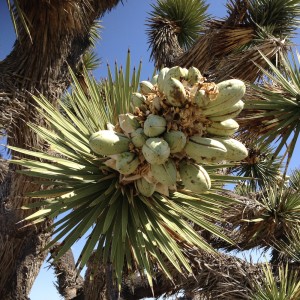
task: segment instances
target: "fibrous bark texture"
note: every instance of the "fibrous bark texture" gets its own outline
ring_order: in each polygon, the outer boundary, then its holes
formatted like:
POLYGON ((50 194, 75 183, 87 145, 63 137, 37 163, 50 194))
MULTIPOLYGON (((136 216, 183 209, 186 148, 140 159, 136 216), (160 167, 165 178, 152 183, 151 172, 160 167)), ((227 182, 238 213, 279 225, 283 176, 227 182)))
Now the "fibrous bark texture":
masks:
MULTIPOLYGON (((57 283, 56 285, 57 289, 61 296, 63 296, 65 300, 78 299, 83 293, 83 280, 81 276, 77 274, 77 271, 75 267, 75 262, 73 254, 70 248, 62 257, 53 263, 53 265, 57 279, 57 283)), ((57 244, 51 249, 50 253, 55 255, 56 248, 60 246, 57 244)))
MULTIPOLYGON (((46 125, 35 109, 35 105, 32 95, 43 94, 53 105, 69 85, 68 67, 75 69, 81 57, 89 45, 89 30, 95 19, 101 16, 108 10, 114 7, 120 1, 81 0, 83 1, 67 0, 18 0, 19 5, 25 17, 30 32, 29 36, 17 17, 19 38, 15 43, 12 51, 5 60, 0 62, 0 130, 4 130, 8 137, 8 145, 37 150, 46 150, 47 146, 41 142, 25 123, 31 122, 37 124, 46 125)), ((27 299, 29 292, 46 254, 40 251, 50 238, 50 233, 45 231, 47 224, 21 229, 15 224, 27 216, 27 212, 19 209, 31 200, 24 195, 29 192, 41 188, 39 184, 34 184, 31 179, 16 173, 14 167, 10 165, 10 170, 4 178, 0 187, 0 251, 1 255, 0 266, 1 272, 6 275, 0 277, 0 299, 8 300, 13 299, 27 299)), ((13 158, 16 153, 12 152, 13 158)))
MULTIPOLYGON (((152 297, 169 296, 179 294, 183 294, 188 299, 200 299, 239 300, 248 299, 254 288, 254 283, 262 277, 262 271, 261 264, 253 264, 246 261, 223 253, 213 254, 195 250, 189 252, 190 265, 191 265, 193 272, 187 276, 181 273, 170 265, 168 266, 173 278, 173 282, 168 279, 161 270, 157 269, 153 284, 153 290, 149 285, 145 276, 137 272, 129 275, 124 275, 120 295, 121 299, 131 300, 152 297)), ((115 288, 114 282, 111 282, 110 270, 110 266, 99 265, 95 268, 88 268, 86 275, 83 292, 82 296, 84 300, 118 300, 118 295, 115 288), (94 270, 93 275, 88 271, 92 269, 94 270)))

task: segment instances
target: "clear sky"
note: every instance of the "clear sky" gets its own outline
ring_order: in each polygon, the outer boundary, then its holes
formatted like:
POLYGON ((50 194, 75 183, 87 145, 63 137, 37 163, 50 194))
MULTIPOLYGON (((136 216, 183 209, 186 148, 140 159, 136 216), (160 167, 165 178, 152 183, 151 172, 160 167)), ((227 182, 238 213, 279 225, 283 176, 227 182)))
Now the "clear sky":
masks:
MULTIPOLYGON (((147 13, 151 10, 151 3, 157 2, 153 0, 124 0, 124 5, 120 4, 117 8, 106 14, 102 20, 103 29, 101 34, 102 38, 98 43, 96 50, 103 63, 95 73, 96 79, 106 76, 106 62, 113 66, 115 60, 120 64, 125 65, 127 50, 131 50, 132 66, 138 66, 140 59, 143 62, 141 80, 144 80, 151 76, 153 69, 153 63, 148 61, 150 53, 148 50, 147 37, 145 31, 145 21, 147 17, 147 13)), ((57 300, 62 299, 57 292, 53 283, 55 280, 52 269, 48 270, 46 264, 44 264, 31 292, 30 296, 31 300, 57 300)), ((8 55, 12 48, 15 38, 7 8, 6 1, 0 1, 0 60, 2 60, 8 55)), ((226 0, 210 0, 206 2, 210 4, 209 13, 213 16, 221 17, 225 15, 226 11, 224 5, 226 0)), ((291 165, 294 168, 299 166, 299 156, 300 146, 298 142, 291 165)), ((81 247, 84 241, 81 241, 73 247, 75 258, 78 257, 81 247)))

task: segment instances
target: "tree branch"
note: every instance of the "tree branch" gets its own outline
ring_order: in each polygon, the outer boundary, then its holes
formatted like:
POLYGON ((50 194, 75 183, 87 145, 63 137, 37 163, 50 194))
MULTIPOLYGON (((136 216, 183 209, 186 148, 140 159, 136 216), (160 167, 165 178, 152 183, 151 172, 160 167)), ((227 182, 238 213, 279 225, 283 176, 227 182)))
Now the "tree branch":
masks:
MULTIPOLYGON (((71 248, 57 261, 52 262, 53 269, 54 268, 57 279, 57 283, 56 285, 57 289, 61 296, 63 296, 65 300, 70 300, 82 294, 83 290, 83 280, 81 276, 77 276, 77 271, 75 267, 75 262, 73 254, 71 248)), ((57 247, 59 247, 59 243, 50 250, 51 255, 55 252, 57 247)))
MULTIPOLYGON (((185 293, 190 297, 197 294, 207 297, 207 299, 224 299, 238 300, 249 299, 249 296, 253 289, 253 284, 255 279, 262 278, 261 264, 253 264, 229 255, 220 253, 216 254, 211 254, 194 250, 189 253, 189 256, 193 274, 183 274, 179 272, 170 265, 169 266, 170 273, 173 275, 173 284, 166 278, 160 270, 156 272, 153 289, 155 298, 166 294, 169 296, 181 292, 185 293)), ((124 283, 122 287, 121 298, 130 300, 146 298, 147 297, 153 297, 152 291, 145 278, 142 278, 138 273, 133 276, 124 279, 124 283)))

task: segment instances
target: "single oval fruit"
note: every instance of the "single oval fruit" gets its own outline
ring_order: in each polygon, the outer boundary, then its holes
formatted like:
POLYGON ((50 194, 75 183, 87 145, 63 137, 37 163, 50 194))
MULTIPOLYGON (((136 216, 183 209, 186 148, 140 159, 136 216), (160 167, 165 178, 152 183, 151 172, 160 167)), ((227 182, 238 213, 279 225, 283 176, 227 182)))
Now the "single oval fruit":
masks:
POLYGON ((93 152, 100 155, 112 155, 117 154, 128 151, 129 149, 129 145, 130 141, 125 135, 109 130, 101 130, 97 132, 93 134, 92 134, 89 140, 89 145, 93 152))
POLYGON ((139 161, 138 157, 136 157, 134 153, 128 152, 124 152, 122 153, 117 155, 116 158, 116 169, 122 174, 127 175, 132 173, 136 170, 139 165, 139 161))
POLYGON ((170 153, 174 153, 181 152, 185 146, 186 144, 186 137, 184 133, 180 131, 169 131, 163 135, 163 137, 167 142, 169 145, 170 149, 170 153))
POLYGON ((157 85, 158 89, 162 94, 163 92, 164 80, 167 73, 168 73, 169 69, 170 68, 164 67, 166 68, 161 69, 158 75, 157 81, 157 85))
POLYGON ((153 85, 157 84, 158 78, 158 74, 157 74, 153 76, 151 80, 151 82, 153 85))
POLYGON ((228 119, 221 122, 214 122, 209 125, 206 129, 208 133, 213 135, 220 136, 230 136, 232 135, 238 130, 239 126, 239 125, 235 120, 231 119, 228 119))
POLYGON ((154 86, 151 82, 147 81, 141 81, 139 85, 140 85, 140 90, 143 95, 147 95, 154 92, 155 90, 154 91, 154 86))
POLYGON ((239 115, 239 113, 243 110, 244 106, 244 102, 241 100, 240 99, 237 103, 230 107, 225 109, 220 112, 213 114, 207 117, 212 121, 220 121, 218 122, 224 121, 228 119, 232 119, 239 115))
POLYGON ((224 160, 227 151, 225 146, 220 142, 214 139, 203 137, 199 135, 191 136, 184 149, 186 154, 193 159, 198 163, 215 163, 224 160))
POLYGON ((149 138, 143 146, 142 148, 142 152, 147 162, 151 164, 162 164, 166 162, 170 154, 170 150, 169 146, 167 142, 161 138, 149 138))
POLYGON ((200 108, 202 108, 206 106, 210 101, 210 99, 208 95, 205 90, 200 90, 202 89, 198 90, 197 91, 195 94, 194 99, 194 103, 200 108))
POLYGON ((171 105, 177 107, 181 107, 185 104, 187 95, 183 85, 180 81, 174 78, 169 78, 171 79, 164 80, 163 92, 164 92, 166 98, 166 102, 171 105))
POLYGON ((131 98, 131 102, 133 107, 140 107, 145 103, 146 99, 146 97, 140 93, 136 92, 134 93, 132 93, 131 98))
POLYGON ((179 166, 179 173, 182 181, 186 189, 188 189, 196 193, 202 193, 208 191, 211 187, 211 183, 210 178, 207 172, 202 166, 184 161, 182 161, 179 166))
POLYGON ((152 165, 151 166, 151 172, 154 178, 160 183, 164 185, 170 186, 176 183, 177 175, 177 171, 176 166, 173 160, 169 159, 163 164, 157 165, 156 164, 152 165))
POLYGON ((236 79, 231 79, 219 83, 217 84, 218 92, 219 92, 215 100, 210 102, 205 108, 203 111, 203 115, 207 116, 211 115, 215 113, 222 112, 223 110, 233 106, 234 105, 244 96, 246 89, 246 87, 243 81, 236 79))
POLYGON ((136 188, 139 193, 146 197, 149 197, 154 193, 155 189, 155 185, 156 184, 150 183, 143 178, 141 178, 137 180, 136 179, 135 184, 136 188))
POLYGON ((176 80, 185 79, 187 77, 188 71, 186 68, 182 68, 178 66, 173 66, 175 67, 170 68, 166 74, 164 80, 166 81, 170 79, 171 78, 178 79, 176 80))
POLYGON ((131 133, 131 141, 134 145, 134 146, 138 148, 142 148, 142 147, 145 143, 148 138, 144 133, 143 129, 141 128, 139 128, 137 129, 131 133))
POLYGON ((219 141, 226 147, 227 151, 225 157, 226 160, 233 161, 240 161, 244 159, 248 156, 248 151, 244 144, 243 144, 237 140, 227 137, 222 137, 218 138, 214 138, 219 141))
POLYGON ((202 80, 203 80, 203 76, 202 76, 200 71, 195 67, 191 67, 188 69, 187 80, 189 83, 189 84, 193 85, 197 83, 202 80))
POLYGON ((147 118, 144 123, 144 133, 148 136, 150 137, 154 137, 158 136, 164 132, 165 132, 166 128, 167 122, 165 118, 157 115, 150 114, 147 118))

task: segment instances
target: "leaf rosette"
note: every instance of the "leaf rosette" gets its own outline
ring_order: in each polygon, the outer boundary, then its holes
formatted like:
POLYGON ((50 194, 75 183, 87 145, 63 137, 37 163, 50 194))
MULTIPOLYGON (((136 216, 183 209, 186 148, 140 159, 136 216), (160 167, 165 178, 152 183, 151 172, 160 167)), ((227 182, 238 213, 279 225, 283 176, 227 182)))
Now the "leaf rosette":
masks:
MULTIPOLYGON (((172 144, 173 151, 168 153, 165 160, 153 168, 155 174, 151 175, 151 166, 141 152, 148 139, 144 131, 136 129, 138 123, 143 126, 147 117, 142 109, 131 104, 132 94, 138 91, 140 68, 131 75, 129 54, 124 72, 115 65, 115 79, 108 67, 108 79, 99 84, 85 72, 85 81, 89 92, 87 96, 71 71, 73 82, 72 92, 68 96, 68 105, 60 100, 60 110, 53 106, 43 96, 35 97, 39 111, 48 123, 47 127, 30 124, 31 128, 51 147, 48 153, 14 148, 10 148, 31 158, 11 161, 24 167, 18 172, 37 178, 42 189, 28 195, 38 200, 25 207, 39 209, 23 221, 35 224, 49 218, 57 218, 50 230, 54 229, 54 237, 47 246, 48 250, 57 242, 63 240, 54 257, 57 261, 82 235, 89 235, 76 264, 80 271, 85 265, 93 252, 98 263, 111 263, 120 287, 124 269, 133 271, 138 270, 147 277, 150 284, 155 276, 155 268, 159 267, 171 281, 172 276, 168 268, 170 262, 178 271, 188 274, 192 272, 187 255, 188 250, 196 247, 208 251, 214 251, 194 228, 195 225, 230 243, 230 241, 215 224, 220 220, 220 210, 233 201, 216 193, 215 185, 218 189, 222 182, 233 182, 241 178, 226 176, 216 176, 212 174, 218 166, 213 166, 206 171, 200 168, 209 188, 202 193, 192 191, 186 188, 176 173, 176 166, 186 156, 182 144, 185 139, 181 137, 179 146, 172 144), (89 141, 99 131, 113 134, 123 140, 118 144, 123 150, 98 154, 96 149, 91 149, 89 141), (135 144, 131 142, 131 134, 143 136, 135 144), (120 128, 119 120, 130 123, 129 127, 124 122, 120 128), (167 175, 163 179, 159 170, 167 175), (130 132, 125 131, 130 127, 130 132)), ((165 130, 159 130, 159 136, 151 139, 163 139, 164 134, 178 130, 184 133, 187 139, 195 133, 205 132, 205 122, 211 122, 205 117, 203 126, 196 122, 200 114, 201 108, 194 115, 189 115, 194 107, 188 99, 180 119, 170 118, 179 114, 178 109, 168 105, 162 100, 154 106, 153 101, 160 94, 155 83, 142 102, 155 115, 166 118, 165 130), (190 116, 195 123, 193 128, 189 130, 191 120, 190 116)), ((110 150, 115 149, 115 141, 109 141, 110 150)), ((192 94, 192 84, 188 89, 192 94)))

